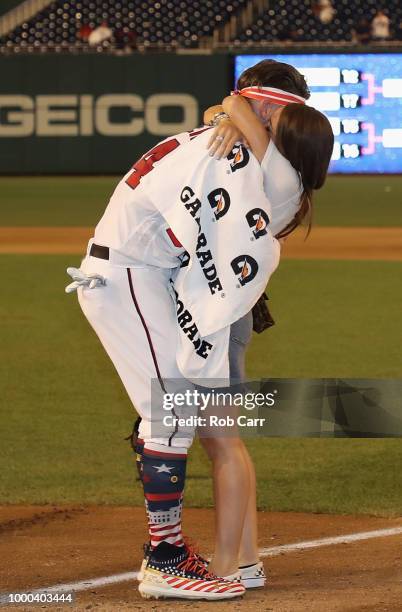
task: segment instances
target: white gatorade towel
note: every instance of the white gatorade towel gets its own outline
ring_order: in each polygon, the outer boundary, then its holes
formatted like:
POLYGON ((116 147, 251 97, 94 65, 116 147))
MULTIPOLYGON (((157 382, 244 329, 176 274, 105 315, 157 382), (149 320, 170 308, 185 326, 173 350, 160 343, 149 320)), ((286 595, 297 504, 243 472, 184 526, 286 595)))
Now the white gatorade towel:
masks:
POLYGON ((280 247, 270 230, 271 205, 264 192, 263 176, 259 162, 246 147, 240 144, 236 145, 227 159, 216 160, 209 155, 207 144, 211 133, 209 129, 192 132, 191 140, 178 145, 159 163, 154 163, 152 172, 142 178, 141 182, 148 197, 170 225, 169 236, 175 246, 181 246, 187 251, 182 257, 182 265, 175 273, 171 288, 177 307, 179 339, 177 361, 180 370, 186 378, 197 382, 201 378, 228 378, 228 344, 230 324, 238 320, 252 308, 265 289, 269 279, 279 263, 280 247))

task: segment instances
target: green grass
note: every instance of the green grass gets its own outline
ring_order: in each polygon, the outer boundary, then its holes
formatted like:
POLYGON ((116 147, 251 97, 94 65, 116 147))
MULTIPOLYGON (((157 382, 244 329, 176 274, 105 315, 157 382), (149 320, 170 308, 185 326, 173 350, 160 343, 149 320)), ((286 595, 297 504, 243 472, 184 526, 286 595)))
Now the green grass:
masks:
POLYGON ((94 226, 100 218, 119 179, 114 177, 0 177, 0 188, 2 192, 2 200, 0 212, 0 226, 94 226))
MULTIPOLYGON (((383 516, 401 516, 402 504, 402 489, 400 485, 400 475, 394 466, 402 464, 402 441, 374 439, 366 440, 351 439, 347 440, 323 439, 271 439, 247 440, 247 445, 253 458, 256 469, 258 488, 258 505, 261 510, 282 511, 295 511, 349 514, 367 514, 383 516)), ((203 486, 199 479, 205 472, 205 461, 202 450, 197 444, 190 453, 189 474, 196 477, 187 481, 187 501, 204 506, 212 505, 211 489, 209 481, 203 486)))
POLYGON ((270 311, 276 321, 275 327, 260 335, 255 335, 248 359, 250 377, 265 377, 269 372, 272 377, 355 377, 367 378, 402 377, 401 345, 402 341, 402 323, 400 314, 402 305, 402 285, 399 281, 402 273, 402 262, 297 260, 289 261, 284 260, 270 282, 268 293, 270 297, 270 311))
MULTIPOLYGON (((143 504, 128 443, 122 439, 129 433, 134 414, 130 403, 110 362, 80 311, 74 295, 64 295, 63 288, 68 281, 64 267, 80 263, 76 256, 0 256, 0 273, 4 296, 1 304, 0 385, 1 390, 0 503, 75 503, 143 504)), ((250 376, 308 377, 333 376, 368 377, 400 376, 400 317, 402 264, 390 262, 318 262, 284 261, 270 286, 272 310, 277 319, 277 326, 254 339, 248 357, 250 376)), ((257 467, 259 486, 259 504, 262 509, 381 514, 401 514, 402 492, 397 466, 402 463, 402 441, 393 440, 265 439, 248 440, 257 467)), ((208 505, 212 503, 208 464, 200 448, 195 444, 190 460, 186 498, 189 505, 208 505)))
MULTIPOLYGON (((102 214, 109 198, 120 177, 18 177, 0 177, 0 189, 2 196, 0 215, 0 226, 94 226, 102 214)), ((330 177, 322 190, 316 194, 314 221, 315 225, 340 226, 402 226, 402 176, 379 176, 377 177, 330 177)))
POLYGON ((376 176, 330 177, 322 190, 317 192, 314 210, 314 221, 317 225, 328 226, 382 227, 393 226, 402 226, 402 176, 383 176, 376 176))

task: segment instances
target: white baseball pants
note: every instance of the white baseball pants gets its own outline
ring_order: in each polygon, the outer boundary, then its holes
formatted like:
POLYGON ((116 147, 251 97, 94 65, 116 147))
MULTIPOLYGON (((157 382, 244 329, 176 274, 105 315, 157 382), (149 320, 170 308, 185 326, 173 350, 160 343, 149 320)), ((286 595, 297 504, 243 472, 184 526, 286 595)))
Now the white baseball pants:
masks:
MULTIPOLYGON (((178 330, 175 305, 168 288, 172 270, 150 266, 128 268, 112 264, 106 260, 87 255, 80 267, 86 273, 97 273, 106 278, 106 285, 90 289, 86 287, 79 288, 78 297, 81 308, 113 363, 132 402, 141 418, 139 437, 149 444, 160 444, 180 448, 189 448, 196 432, 193 426, 170 426, 165 424, 165 416, 172 414, 163 407, 164 393, 175 393, 193 388, 192 384, 183 377, 176 364, 176 347, 178 330)), ((229 352, 231 379, 244 380, 245 349, 251 337, 252 319, 250 313, 231 326, 229 352)), ((174 408, 175 417, 188 418, 197 414, 197 407, 192 404, 174 408)))
MULTIPOLYGON (((80 267, 86 273, 98 273, 106 278, 106 285, 92 289, 85 287, 78 290, 79 304, 112 361, 136 410, 142 418, 139 435, 145 442, 189 448, 194 436, 194 427, 170 427, 163 425, 163 418, 171 413, 163 409, 163 396, 165 392, 170 393, 192 388, 191 383, 184 379, 176 364, 177 322, 174 302, 168 289, 171 270, 149 266, 138 268, 128 268, 116 266, 103 259, 87 256, 80 267)), ((182 408, 175 407, 175 414, 180 418, 198 414, 196 407, 186 406, 182 408)))

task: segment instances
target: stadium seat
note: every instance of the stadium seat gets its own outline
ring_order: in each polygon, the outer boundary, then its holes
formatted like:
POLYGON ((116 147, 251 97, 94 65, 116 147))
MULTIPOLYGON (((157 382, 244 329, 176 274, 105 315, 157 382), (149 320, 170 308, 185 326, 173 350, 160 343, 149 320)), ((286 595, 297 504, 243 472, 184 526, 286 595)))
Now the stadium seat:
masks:
MULTIPOLYGON (((260 42, 267 42, 279 40, 291 40, 295 42, 302 42, 351 41, 353 29, 359 19, 365 16, 370 22, 380 7, 378 0, 333 0, 332 4, 335 10, 334 17, 330 23, 324 24, 314 14, 311 0, 271 0, 268 11, 257 19, 254 24, 239 32, 233 39, 235 45, 254 44, 260 42)), ((393 25, 399 24, 402 19, 402 5, 400 0, 390 0, 383 5, 387 11, 393 25)))
MULTIPOLYGON (((79 38, 78 33, 83 25, 88 25, 92 30, 105 21, 113 32, 124 27, 132 32, 138 46, 147 46, 164 47, 169 44, 187 47, 197 46, 202 37, 211 36, 217 24, 222 24, 246 5, 248 0, 207 0, 203 1, 193 0, 163 0, 147 2, 115 2, 108 0, 101 2, 87 2, 61 1, 53 2, 28 22, 17 28, 7 36, 0 39, 0 46, 5 49, 18 51, 22 46, 26 51, 49 50, 61 51, 67 47, 74 47, 78 49, 91 50, 88 42, 79 38)), ((95 50, 99 52, 106 52, 116 48, 116 39, 98 44, 95 50)))
MULTIPOLYGON (((212 35, 215 28, 223 25, 234 15, 238 15, 243 7, 247 4, 247 0, 162 0, 146 2, 115 2, 108 0, 101 2, 82 1, 78 2, 58 0, 53 2, 36 14, 34 18, 18 27, 7 36, 0 39, 0 49, 4 51, 47 51, 80 50, 102 52, 110 52, 128 45, 146 49, 166 47, 197 47, 202 39, 212 35), (92 30, 105 21, 116 36, 90 48, 87 38, 79 36, 81 28, 85 25, 92 30), (124 29, 125 37, 120 34, 124 29)), ((262 42, 287 41, 302 42, 351 41, 353 29, 362 17, 371 20, 380 6, 378 0, 333 0, 334 16, 330 23, 322 23, 314 13, 312 0, 271 0, 268 10, 261 15, 257 15, 254 22, 233 36, 232 42, 235 46, 256 45, 262 42)), ((400 0, 389 0, 385 6, 391 19, 391 25, 398 25, 402 20, 402 5, 400 0)))

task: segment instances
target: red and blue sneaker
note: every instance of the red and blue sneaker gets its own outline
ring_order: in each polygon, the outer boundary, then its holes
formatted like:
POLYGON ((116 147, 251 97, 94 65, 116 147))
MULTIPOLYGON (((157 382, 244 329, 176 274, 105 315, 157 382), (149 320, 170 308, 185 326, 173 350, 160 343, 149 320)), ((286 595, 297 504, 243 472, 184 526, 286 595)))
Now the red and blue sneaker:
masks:
POLYGON ((237 576, 227 579, 216 576, 208 572, 205 562, 200 560, 199 556, 195 554, 188 547, 178 547, 163 541, 150 551, 139 587, 140 594, 147 599, 172 598, 218 600, 230 599, 244 595, 245 589, 237 576))

